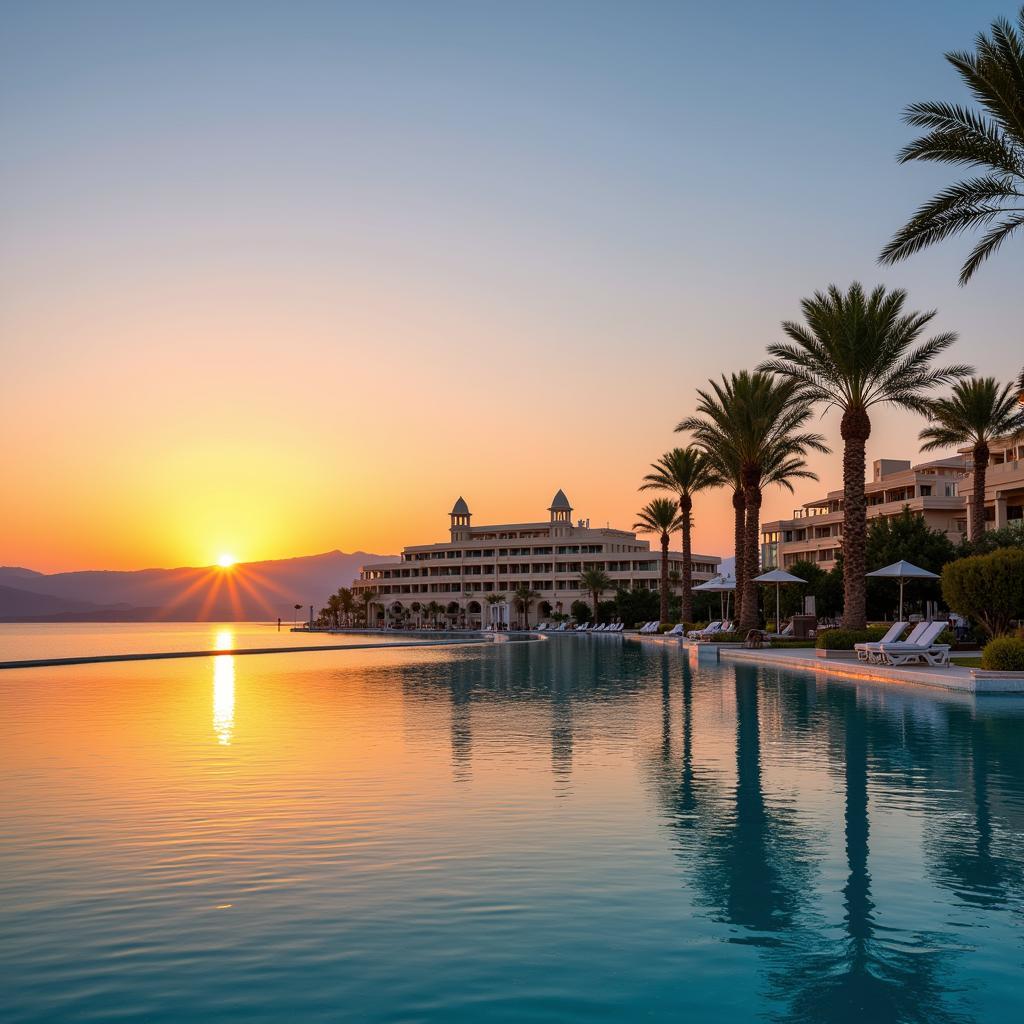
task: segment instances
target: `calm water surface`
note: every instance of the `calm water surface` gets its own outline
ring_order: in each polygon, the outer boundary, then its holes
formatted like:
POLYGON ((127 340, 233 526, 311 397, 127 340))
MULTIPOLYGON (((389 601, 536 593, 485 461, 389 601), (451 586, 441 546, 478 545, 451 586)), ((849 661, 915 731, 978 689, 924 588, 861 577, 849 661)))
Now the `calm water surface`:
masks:
POLYGON ((361 634, 292 633, 289 624, 283 624, 278 631, 276 624, 247 622, 203 623, 38 623, 20 624, 0 623, 0 661, 96 656, 100 655, 261 647, 311 646, 326 644, 408 641, 417 637, 412 634, 400 632, 361 634))
POLYGON ((692 666, 679 649, 606 638, 566 637, 543 643, 467 649, 351 651, 8 672, 0 674, 0 1014, 5 1021, 745 1021, 970 1022, 1020 1019, 1024 970, 1024 701, 952 699, 930 691, 895 692, 742 666, 692 666))

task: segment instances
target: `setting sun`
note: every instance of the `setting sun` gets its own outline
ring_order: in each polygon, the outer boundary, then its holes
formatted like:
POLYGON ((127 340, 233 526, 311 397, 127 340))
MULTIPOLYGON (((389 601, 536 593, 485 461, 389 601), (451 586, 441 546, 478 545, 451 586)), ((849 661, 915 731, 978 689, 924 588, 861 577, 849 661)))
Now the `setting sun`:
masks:
POLYGON ((223 568, 230 568, 235 564, 236 560, 234 555, 227 553, 221 553, 217 559, 217 565, 223 568))

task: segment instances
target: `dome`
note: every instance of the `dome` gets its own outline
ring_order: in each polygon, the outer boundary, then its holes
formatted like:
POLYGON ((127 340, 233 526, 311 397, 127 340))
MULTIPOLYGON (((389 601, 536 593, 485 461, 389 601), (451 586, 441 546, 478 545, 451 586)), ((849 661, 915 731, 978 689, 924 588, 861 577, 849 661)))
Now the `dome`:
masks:
POLYGON ((461 495, 457 500, 451 511, 450 515, 469 515, 470 511, 466 502, 461 495))
POLYGON ((567 510, 571 512, 572 508, 563 490, 559 489, 552 500, 549 511, 560 511, 567 510))

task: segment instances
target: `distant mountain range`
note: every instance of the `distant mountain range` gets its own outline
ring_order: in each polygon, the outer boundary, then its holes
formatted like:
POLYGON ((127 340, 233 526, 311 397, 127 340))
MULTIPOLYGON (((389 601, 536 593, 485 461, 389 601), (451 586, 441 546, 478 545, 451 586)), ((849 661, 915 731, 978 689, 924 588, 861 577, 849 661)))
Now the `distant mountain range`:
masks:
POLYGON ((280 617, 286 621, 295 617, 294 604, 303 605, 303 618, 312 603, 318 610, 332 592, 351 583, 364 563, 394 556, 334 551, 311 556, 237 564, 227 570, 216 567, 115 571, 95 570, 46 574, 19 567, 0 567, 0 621, 273 621, 280 617))

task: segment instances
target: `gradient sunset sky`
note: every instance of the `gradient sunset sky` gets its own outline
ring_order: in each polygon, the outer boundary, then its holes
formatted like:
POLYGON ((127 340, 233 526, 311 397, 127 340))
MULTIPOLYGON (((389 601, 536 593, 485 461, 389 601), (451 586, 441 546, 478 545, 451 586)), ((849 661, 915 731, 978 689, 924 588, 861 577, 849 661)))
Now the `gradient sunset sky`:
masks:
MULTIPOLYGON (((539 519, 558 486, 593 523, 629 527, 644 500, 635 489, 649 462, 681 439, 672 430, 708 376, 755 365, 803 296, 834 281, 906 286, 914 308, 939 308, 935 329, 961 332, 952 357, 1006 379, 1021 368, 1021 242, 1015 239, 962 290, 955 281, 970 240, 954 241, 892 269, 875 266, 880 247, 950 170, 897 166, 894 153, 913 136, 899 115, 911 100, 964 98, 943 51, 969 47, 975 33, 1016 6, 1000 2, 750 3, 52 3, 7 3, 0 14, 0 480, 0 563, 50 570, 210 564, 225 550, 246 561, 337 549, 385 552, 444 538, 453 499, 465 494, 477 523, 539 519)), ((868 457, 916 458, 919 420, 887 412, 877 415, 868 457)), ((695 548, 727 555, 732 527, 727 494, 697 500, 695 548)), ((841 482, 841 461, 814 459, 823 483, 765 497, 766 520, 841 482)), ((822 425, 838 441, 834 413, 822 425)))

